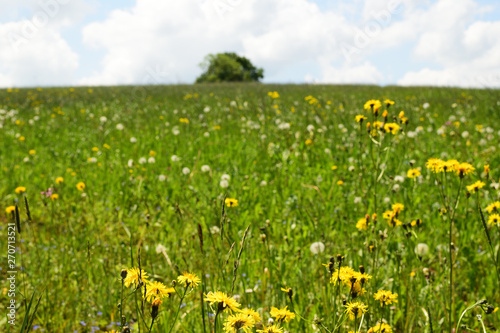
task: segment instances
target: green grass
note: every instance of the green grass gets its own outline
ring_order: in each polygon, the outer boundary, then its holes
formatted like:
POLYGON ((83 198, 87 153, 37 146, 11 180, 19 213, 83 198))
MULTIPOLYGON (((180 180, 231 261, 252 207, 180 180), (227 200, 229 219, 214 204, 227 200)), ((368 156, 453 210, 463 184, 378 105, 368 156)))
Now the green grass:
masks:
MULTIPOLYGON (((202 278, 202 284, 184 299, 173 332, 208 332, 213 329, 214 309, 201 300, 202 293, 219 290, 236 296, 242 306, 256 309, 267 324, 270 308, 289 306, 298 316, 282 327, 291 332, 333 331, 336 323, 342 332, 354 331, 354 321, 339 322, 343 312, 342 301, 350 299, 348 286, 338 290, 330 281, 331 274, 323 265, 338 254, 345 256, 343 264, 357 270, 361 264, 373 278, 365 285, 366 294, 357 298, 369 307, 360 331, 367 332, 381 317, 397 332, 432 332, 450 331, 449 258, 450 211, 442 215, 443 193, 452 207, 459 192, 453 228, 454 258, 453 322, 455 326, 463 310, 484 298, 495 307, 500 306, 500 284, 477 206, 484 208, 499 198, 499 191, 492 187, 500 179, 500 91, 455 89, 357 86, 257 85, 218 85, 34 89, 0 90, 0 147, 1 249, 7 249, 7 224, 13 217, 4 210, 18 201, 21 214, 21 234, 17 236, 16 264, 21 267, 17 282, 17 322, 9 331, 19 331, 34 290, 43 294, 32 323, 49 332, 119 331, 120 270, 137 266, 139 248, 142 268, 155 280, 170 286, 181 272, 190 271, 202 278), (370 139, 365 122, 373 122, 373 113, 362 108, 367 99, 394 99, 395 105, 388 109, 390 123, 403 109, 410 122, 397 135, 387 134, 370 139), (434 175, 424 166, 433 157, 470 163, 477 169, 465 178, 459 191, 460 178, 452 173, 434 175), (406 206, 398 218, 405 224, 421 218, 421 227, 391 227, 381 216, 396 202, 406 206), (398 294, 398 303, 382 308, 372 295, 381 288, 398 294), (378 214, 378 223, 371 223, 368 230, 358 230, 355 223, 367 214, 378 214), (487 185, 467 199, 465 186, 482 179, 487 185), (225 208, 226 219, 221 217, 224 196, 237 199, 239 206, 225 208), (428 244, 429 252, 419 259, 414 250, 418 243, 428 244), (420 168, 422 176, 415 180, 405 177, 410 168, 420 168), (324 252, 313 254, 309 247, 316 242, 324 243, 324 252), (32 221, 27 221, 23 195, 29 199, 32 221), (55 201, 40 194, 50 188, 59 196, 55 201), (282 290, 285 286, 293 288, 293 304, 282 290), (219 186, 223 174, 230 175, 227 189, 219 186), (368 117, 361 126, 353 119, 360 113, 368 117), (26 194, 15 194, 16 187, 26 186, 26 194), (241 240, 247 226, 249 230, 241 253, 241 240), (488 179, 482 169, 488 163, 491 169, 488 179), (278 91, 280 98, 268 97, 269 91, 278 91), (138 163, 154 155, 155 163, 138 163), (78 182, 86 183, 83 192, 75 188, 78 182), (305 98, 310 95, 318 100, 311 105, 305 98), (201 172, 202 165, 209 165, 210 172, 201 172), (241 254, 236 274, 233 266, 241 254), (55 181, 58 176, 65 180, 59 185, 55 181), (289 122, 289 129, 279 127, 289 122)), ((477 333, 483 330, 475 315, 481 313, 487 332, 500 329, 500 311, 486 315, 478 306, 465 314, 461 323, 477 333)), ((152 332, 168 332, 180 302, 178 294, 164 300, 152 332)), ((122 312, 135 331, 147 332, 133 297, 131 288, 127 288, 122 312)), ((494 255, 498 260, 500 227, 487 224, 494 255)), ((0 294, 0 311, 5 314, 9 299, 5 289, 0 294)), ((3 250, 0 276, 7 278, 7 250, 3 250)), ((149 327, 151 306, 146 304, 143 317, 149 327)), ((7 327, 7 317, 1 316, 0 326, 7 327)), ((219 315, 222 322, 228 315, 219 315)))

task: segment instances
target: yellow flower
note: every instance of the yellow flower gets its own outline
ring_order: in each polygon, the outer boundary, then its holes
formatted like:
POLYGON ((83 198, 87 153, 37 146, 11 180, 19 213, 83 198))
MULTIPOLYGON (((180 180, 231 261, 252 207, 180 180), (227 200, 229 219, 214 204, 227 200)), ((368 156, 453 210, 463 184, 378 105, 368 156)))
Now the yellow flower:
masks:
POLYGON ((395 102, 391 100, 387 99, 384 100, 384 105, 385 103, 388 109, 392 104, 393 106, 395 102))
POLYGON ((280 97, 278 92, 274 91, 275 92, 268 92, 268 96, 269 96, 274 99, 276 99, 280 97))
POLYGON ((368 330, 368 333, 391 333, 393 332, 391 327, 387 324, 383 323, 380 323, 372 327, 368 330))
POLYGON ((35 155, 36 153, 37 152, 33 149, 29 150, 29 152, 30 155, 35 155))
POLYGON ((452 172, 456 171, 456 168, 461 164, 456 160, 452 159, 452 160, 445 161, 443 167, 444 171, 448 172, 452 172))
POLYGON ((387 118, 388 117, 388 113, 387 110, 384 110, 383 114, 382 112, 382 117, 387 118))
POLYGON ((488 165, 484 165, 484 170, 485 174, 487 174, 488 175, 490 171, 490 166, 488 165))
POLYGON ((396 203, 392 205, 392 209, 395 215, 397 216, 400 212, 404 210, 404 205, 400 203, 396 203))
POLYGON ((251 330, 254 326, 255 322, 252 316, 247 315, 243 313, 238 313, 229 316, 224 323, 224 332, 229 333, 236 333, 241 330, 244 332, 251 332, 251 330))
POLYGON ((262 320, 262 319, 259 313, 256 311, 252 309, 245 308, 240 311, 240 313, 242 313, 252 317, 255 323, 261 322, 262 320))
POLYGON ((175 293, 175 288, 167 288, 163 283, 155 281, 153 282, 147 281, 146 286, 146 299, 151 302, 154 298, 157 299, 162 299, 165 297, 170 297, 171 293, 175 293))
POLYGON ((373 128, 378 129, 380 129, 382 125, 382 122, 380 121, 377 121, 373 122, 373 128))
POLYGON ((485 183, 480 181, 476 181, 474 184, 467 186, 467 191, 474 193, 480 189, 485 186, 485 183))
POLYGON ((429 169, 435 173, 438 173, 443 171, 444 162, 440 159, 434 158, 432 158, 428 160, 426 164, 427 169, 429 169))
POLYGON ((59 197, 59 195, 57 194, 53 194, 50 196, 51 200, 57 200, 59 197))
POLYGON ((103 148, 110 150, 108 149, 110 149, 110 145, 109 145, 105 143, 104 145, 103 143, 103 148))
POLYGON ((241 305, 233 298, 229 296, 226 293, 218 291, 216 292, 209 292, 209 293, 205 295, 205 301, 209 302, 211 306, 215 304, 217 305, 217 310, 220 311, 224 311, 228 309, 231 311, 237 312, 240 309, 238 309, 241 305))
POLYGON ((461 163, 457 165, 455 165, 455 169, 454 171, 461 177, 465 176, 463 175, 468 175, 474 171, 475 169, 473 166, 468 163, 461 163))
POLYGON ((133 285, 136 289, 139 285, 141 280, 143 284, 148 282, 148 274, 143 270, 141 270, 139 275, 139 268, 130 268, 132 269, 127 269, 127 275, 125 279, 124 278, 124 283, 125 287, 130 287, 128 286, 133 285))
POLYGON ((351 320, 355 320, 356 318, 360 318, 363 314, 367 312, 368 308, 368 307, 361 302, 350 302, 345 305, 346 309, 345 311, 348 315, 351 320))
POLYGON ((57 177, 55 180, 56 183, 59 184, 63 183, 64 182, 64 178, 62 177, 57 177))
POLYGON ((83 191, 86 187, 85 183, 83 182, 79 182, 76 186, 78 190, 83 191))
POLYGON ((295 314, 287 309, 286 305, 284 309, 279 309, 275 307, 271 307, 270 315, 275 318, 279 323, 283 323, 283 321, 287 322, 295 318, 295 314))
POLYGON ((20 141, 25 141, 25 137, 23 136, 21 136, 17 139, 20 141))
POLYGON ((361 122, 362 124, 363 120, 367 119, 368 118, 362 115, 356 115, 355 118, 356 122, 360 123, 359 122, 361 122))
POLYGON ((305 142, 306 145, 310 145, 314 142, 310 139, 307 139, 305 142))
POLYGON ((189 287, 194 288, 195 288, 199 285, 201 281, 199 277, 193 273, 185 272, 177 278, 178 282, 185 287, 191 286, 189 287))
POLYGON ((405 115, 404 111, 400 111, 399 115, 397 116, 401 119, 405 118, 404 115, 405 115))
POLYGON ((262 329, 264 330, 257 330, 258 333, 283 333, 283 328, 280 327, 276 325, 271 325, 266 327, 262 329))
POLYGON ((366 110, 372 109, 374 111, 379 109, 382 105, 380 101, 378 100, 368 100, 364 105, 364 109, 368 109, 366 110))
POLYGON ((337 183, 338 186, 341 186, 345 183, 341 180, 338 180, 337 183))
POLYGON ((221 128, 221 126, 217 125, 216 125, 212 128, 215 130, 220 130, 221 128))
POLYGON ((345 285, 351 286, 351 278, 353 278, 354 277, 356 272, 350 267, 346 266, 342 266, 339 272, 339 269, 336 269, 332 274, 330 281, 332 284, 336 285, 340 282, 341 282, 345 285))
POLYGON ((15 206, 8 206, 5 211, 8 215, 9 214, 15 211, 15 206))
POLYGON ((331 167, 331 171, 332 169, 333 171, 338 169, 339 168, 335 165, 331 167))
POLYGON ((398 299, 398 294, 394 294, 389 291, 382 290, 378 290, 374 295, 374 299, 380 301, 380 304, 382 307, 388 305, 392 304, 393 302, 396 303, 398 302, 397 297, 398 299))
POLYGON ((407 177, 412 179, 420 176, 421 174, 419 170, 417 169, 409 169, 407 173, 407 177))
POLYGON ((92 150, 93 152, 97 152, 100 150, 96 147, 93 147, 92 150))
POLYGON ((225 201, 226 206, 229 207, 237 207, 238 205, 238 200, 236 199, 230 198, 226 198, 225 201))
POLYGON ((485 208, 488 213, 491 214, 494 210, 498 212, 499 210, 500 212, 500 201, 497 201, 489 205, 485 208))
POLYGON ((26 187, 20 186, 15 189, 15 193, 20 194, 26 192, 26 187))
POLYGON ((360 230, 368 230, 368 220, 365 218, 360 218, 356 224, 356 228, 360 230))
POLYGON ((495 225, 496 225, 500 226, 500 215, 498 214, 491 214, 488 219, 488 223, 494 226, 495 225))
POLYGON ((152 150, 149 152, 149 154, 151 157, 155 157, 156 156, 156 152, 152 150))
POLYGON ((190 121, 186 118, 181 118, 178 120, 182 123, 184 123, 188 124, 189 122, 190 121))
POLYGON ((385 129, 386 133, 392 133, 393 135, 397 134, 400 128, 400 126, 398 124, 394 123, 386 123, 384 126, 384 131, 385 129))

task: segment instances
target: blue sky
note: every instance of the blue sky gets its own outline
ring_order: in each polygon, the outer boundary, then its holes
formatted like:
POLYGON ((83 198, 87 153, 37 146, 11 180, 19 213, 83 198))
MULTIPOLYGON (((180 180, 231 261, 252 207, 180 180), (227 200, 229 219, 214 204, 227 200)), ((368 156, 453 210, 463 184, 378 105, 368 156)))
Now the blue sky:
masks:
POLYGON ((201 71, 198 65, 208 53, 234 51, 246 56, 265 71, 265 82, 290 83, 351 83, 488 87, 500 87, 500 45, 497 41, 500 34, 500 4, 491 0, 364 0, 344 1, 310 0, 185 0, 181 1, 129 0, 20 0, 15 2, 0 0, 0 87, 135 84, 192 83, 201 71))

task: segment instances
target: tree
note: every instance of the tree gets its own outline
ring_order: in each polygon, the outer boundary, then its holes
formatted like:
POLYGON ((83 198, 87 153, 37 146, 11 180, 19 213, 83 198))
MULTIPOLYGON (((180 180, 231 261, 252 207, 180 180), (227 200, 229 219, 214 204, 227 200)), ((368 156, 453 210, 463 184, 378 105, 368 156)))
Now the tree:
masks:
POLYGON ((210 54, 205 57, 204 62, 199 66, 205 71, 196 79, 196 83, 211 82, 257 82, 263 78, 263 68, 256 68, 247 58, 238 56, 236 53, 219 53, 217 54, 210 54))

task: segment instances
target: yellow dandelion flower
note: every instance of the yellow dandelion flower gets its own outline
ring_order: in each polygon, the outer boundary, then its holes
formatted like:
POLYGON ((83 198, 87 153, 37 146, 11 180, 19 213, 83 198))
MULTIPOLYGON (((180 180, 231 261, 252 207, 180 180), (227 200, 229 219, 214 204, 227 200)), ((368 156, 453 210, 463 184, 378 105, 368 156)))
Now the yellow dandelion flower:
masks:
POLYGON ((427 169, 429 169, 435 173, 438 173, 443 171, 444 162, 440 159, 434 158, 432 158, 428 160, 426 164, 427 169))
POLYGON ((358 220, 356 224, 356 228, 360 230, 368 230, 368 220, 366 218, 362 218, 358 220))
POLYGON ((189 122, 190 121, 186 118, 181 118, 178 120, 182 123, 184 123, 188 124, 189 122))
POLYGON ((346 266, 342 266, 340 269, 336 269, 332 274, 330 281, 332 284, 336 285, 340 282, 350 286, 351 282, 350 282, 352 277, 354 276, 355 272, 351 267, 346 266))
POLYGON ((52 199, 53 201, 58 199, 59 197, 59 195, 57 194, 52 194, 50 197, 51 201, 52 199))
POLYGON ((15 206, 8 206, 5 211, 7 214, 10 214, 15 211, 15 206))
POLYGON ((355 121, 359 123, 361 123, 366 119, 368 118, 363 115, 356 115, 355 117, 355 121))
POLYGON ((254 326, 255 322, 252 316, 242 313, 238 313, 229 316, 224 323, 224 332, 229 333, 236 333, 240 330, 244 332, 251 332, 251 330, 254 326))
POLYGON ((333 171, 338 169, 339 168, 335 165, 331 167, 331 171, 332 169, 333 171))
POLYGON ((378 129, 380 129, 382 125, 382 122, 380 121, 377 121, 373 122, 373 128, 378 129))
POLYGON ((404 205, 400 203, 396 203, 392 205, 392 209, 395 215, 397 215, 402 211, 404 210, 404 205))
POLYGON ((409 169, 407 173, 407 177, 411 179, 418 177, 421 175, 420 170, 416 169, 409 169))
POLYGON ((397 134, 400 128, 400 126, 398 124, 394 123, 386 123, 384 126, 384 131, 385 129, 386 133, 392 133, 393 135, 397 134))
POLYGON ((59 184, 63 183, 64 182, 64 178, 62 177, 57 177, 55 180, 56 183, 59 184))
POLYGON ((379 109, 382 105, 380 101, 378 100, 368 100, 364 105, 364 109, 369 110, 371 110, 370 109, 374 111, 379 109))
POLYGON ((92 150, 94 152, 98 152, 99 150, 99 148, 95 147, 93 147, 92 150))
POLYGON ((261 322, 262 320, 261 316, 260 315, 258 312, 252 309, 245 308, 245 309, 240 310, 240 313, 245 314, 252 317, 255 323, 261 322))
POLYGON ((490 166, 488 165, 484 165, 484 170, 485 174, 487 174, 488 175, 490 171, 490 166))
POLYGON ((492 203, 485 208, 486 212, 487 211, 489 215, 490 214, 494 211, 500 211, 500 201, 495 201, 497 202, 492 203))
POLYGON ((488 219, 488 223, 494 226, 496 225, 500 226, 500 215, 498 214, 491 214, 488 219))
POLYGON ((240 306, 241 306, 235 299, 229 296, 226 293, 218 291, 216 292, 209 292, 209 293, 205 295, 205 301, 209 302, 211 306, 216 305, 217 305, 217 310, 219 311, 223 311, 227 310, 236 312, 238 311, 240 306))
POLYGON ((368 333, 391 333, 393 332, 391 327, 387 324, 383 323, 380 323, 372 327, 368 330, 368 333))
POLYGON ((287 309, 286 305, 284 309, 279 309, 275 307, 271 307, 270 315, 275 318, 277 322, 281 323, 285 322, 289 322, 290 320, 295 318, 295 314, 287 309))
POLYGON ((20 194, 26 192, 26 187, 22 186, 20 186, 15 189, 15 193, 20 194))
POLYGON ((236 207, 240 204, 238 204, 238 200, 236 199, 230 198, 226 198, 225 201, 226 206, 229 207, 236 207))
POLYGON ((79 182, 76 186, 78 190, 83 191, 86 187, 85 183, 83 182, 79 182))
POLYGON ((378 290, 374 295, 374 299, 380 301, 380 305, 383 306, 389 305, 393 303, 397 303, 398 294, 394 294, 389 291, 382 290, 378 290))
POLYGON ((25 137, 23 136, 21 136, 17 139, 20 141, 25 141, 25 137))
POLYGON ((178 282, 185 287, 191 286, 189 287, 193 288, 196 288, 201 283, 201 279, 196 275, 192 273, 186 272, 183 273, 177 278, 178 282))
POLYGON ((397 116, 401 119, 405 118, 404 115, 405 117, 405 112, 404 111, 400 111, 399 115, 397 116))
POLYGON ((387 99, 386 100, 385 98, 384 103, 388 109, 392 104, 393 106, 395 102, 391 100, 387 99))
POLYGON ((130 287, 128 286, 133 285, 136 289, 139 285, 141 280, 143 284, 148 282, 148 274, 143 270, 139 271, 139 268, 130 268, 132 269, 127 269, 127 275, 125 279, 124 278, 124 283, 125 287, 130 287))
POLYGON ((35 155, 36 154, 36 150, 32 149, 30 150, 29 151, 29 155, 35 155))
POLYGON ((461 177, 471 174, 475 169, 471 164, 467 163, 460 163, 457 165, 455 165, 455 169, 454 171, 461 177))
POLYGON ((258 333, 283 333, 283 328, 280 327, 276 325, 271 325, 266 327, 261 330, 257 330, 258 333))
POLYGON ((151 150, 149 153, 149 154, 151 157, 155 157, 157 155, 155 151, 151 150))
POLYGON ((111 148, 110 145, 109 145, 105 143, 104 145, 103 143, 103 148, 110 150, 109 149, 111 148))
POLYGON ((305 142, 306 145, 310 145, 314 142, 310 139, 307 139, 305 142))
POLYGON ((470 193, 474 193, 476 192, 480 189, 485 186, 485 183, 481 181, 476 181, 474 184, 467 186, 467 191, 472 192, 470 193))
POLYGON ((162 299, 165 297, 170 297, 171 293, 175 293, 175 288, 167 288, 163 283, 156 281, 152 282, 148 281, 146 284, 146 298, 148 301, 152 301, 154 299, 162 299))
POLYGON ((449 161, 444 162, 443 166, 443 170, 447 172, 454 172, 456 169, 460 164, 457 160, 453 159, 451 160, 447 160, 449 161))
POLYGON ((384 110, 383 114, 382 112, 382 117, 387 118, 388 116, 388 111, 386 110, 384 110))
POLYGON ((337 183, 338 186, 341 186, 345 183, 341 180, 338 180, 337 183))
POLYGON ((355 320, 356 318, 360 318, 363 314, 367 312, 368 308, 368 307, 361 302, 360 302, 354 301, 356 302, 350 302, 345 305, 346 309, 345 311, 348 315, 351 320, 355 320))

